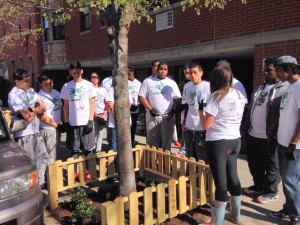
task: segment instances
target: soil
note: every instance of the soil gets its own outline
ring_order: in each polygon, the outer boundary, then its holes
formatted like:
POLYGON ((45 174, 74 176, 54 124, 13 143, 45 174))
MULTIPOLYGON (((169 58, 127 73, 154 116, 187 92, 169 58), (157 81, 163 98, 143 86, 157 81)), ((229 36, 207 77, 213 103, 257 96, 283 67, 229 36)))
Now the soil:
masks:
MULTIPOLYGON (((77 222, 72 221, 72 217, 73 213, 69 202, 67 201, 60 203, 58 208, 50 211, 51 216, 55 218, 60 224, 65 225, 83 225, 81 224, 90 225, 99 225, 101 221, 101 204, 109 200, 113 201, 117 197, 118 191, 118 184, 113 182, 101 182, 100 188, 96 191, 91 191, 91 189, 87 189, 88 202, 95 206, 95 209, 90 220, 83 222, 77 222)), ((192 210, 187 212, 174 218, 172 218, 161 224, 164 225, 195 225, 201 223, 206 223, 210 221, 210 215, 209 206, 205 205, 192 210)), ((137 191, 142 191, 145 187, 149 186, 149 181, 144 179, 138 178, 137 183, 137 191)), ((129 214, 125 212, 125 218, 129 214)), ((140 211, 140 216, 142 213, 140 211)))

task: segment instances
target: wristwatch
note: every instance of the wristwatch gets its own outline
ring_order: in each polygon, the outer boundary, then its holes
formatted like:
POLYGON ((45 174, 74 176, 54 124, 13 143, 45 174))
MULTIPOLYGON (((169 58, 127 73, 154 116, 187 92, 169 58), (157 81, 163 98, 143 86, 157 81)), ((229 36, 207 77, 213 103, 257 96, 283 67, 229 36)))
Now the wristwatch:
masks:
POLYGON ((33 109, 30 107, 28 107, 28 110, 31 112, 33 112, 33 109))

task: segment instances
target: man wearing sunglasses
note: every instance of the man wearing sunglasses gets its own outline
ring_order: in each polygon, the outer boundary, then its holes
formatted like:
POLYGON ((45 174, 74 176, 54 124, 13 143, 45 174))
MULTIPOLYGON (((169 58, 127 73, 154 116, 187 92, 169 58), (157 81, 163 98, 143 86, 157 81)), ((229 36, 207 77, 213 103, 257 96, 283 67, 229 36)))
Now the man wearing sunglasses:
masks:
POLYGON ((73 78, 73 79, 65 84, 62 88, 60 95, 64 105, 63 109, 64 113, 65 125, 67 131, 67 135, 66 144, 67 148, 72 151, 72 156, 77 157, 82 154, 86 155, 92 151, 95 147, 95 138, 93 126, 94 113, 95 109, 95 95, 94 87, 92 83, 82 78, 83 70, 80 63, 76 62, 77 63, 71 63, 70 66, 69 71, 73 78))

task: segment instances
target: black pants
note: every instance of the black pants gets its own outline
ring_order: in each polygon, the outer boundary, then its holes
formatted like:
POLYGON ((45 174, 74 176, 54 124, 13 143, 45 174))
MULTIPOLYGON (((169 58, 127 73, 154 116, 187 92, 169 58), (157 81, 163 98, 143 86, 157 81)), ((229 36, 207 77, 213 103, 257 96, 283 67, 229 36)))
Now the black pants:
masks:
POLYGON ((137 120, 138 120, 139 113, 131 113, 131 140, 132 146, 134 149, 135 136, 137 124, 137 120))
POLYGON ((273 139, 271 143, 269 143, 267 151, 266 170, 266 177, 264 187, 264 193, 277 195, 278 193, 278 186, 281 180, 281 178, 279 170, 278 151, 277 146, 278 144, 276 139, 273 139))
POLYGON ((258 138, 253 137, 247 133, 246 137, 247 153, 247 160, 250 172, 253 178, 254 185, 256 188, 256 190, 263 191, 264 189, 264 185, 266 177, 266 170, 268 146, 268 139, 258 138))
POLYGON ((215 184, 216 188, 215 195, 215 200, 220 201, 226 202, 228 200, 227 191, 229 191, 231 195, 235 196, 239 196, 242 194, 241 187, 237 172, 237 159, 241 146, 241 142, 240 138, 237 139, 227 140, 207 141, 206 143, 208 160, 209 164, 215 184))

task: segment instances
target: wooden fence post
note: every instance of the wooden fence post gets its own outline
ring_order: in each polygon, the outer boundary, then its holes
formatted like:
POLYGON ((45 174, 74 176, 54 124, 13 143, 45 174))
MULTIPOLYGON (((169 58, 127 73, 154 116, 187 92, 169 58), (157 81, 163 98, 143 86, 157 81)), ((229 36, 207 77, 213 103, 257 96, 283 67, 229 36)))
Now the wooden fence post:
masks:
POLYGON ((110 201, 106 202, 101 205, 101 224, 104 225, 118 225, 117 222, 117 217, 116 204, 114 202, 110 201))
POLYGON ((56 164, 52 164, 47 166, 48 171, 47 175, 48 177, 48 189, 49 193, 48 194, 48 198, 50 209, 54 209, 58 207, 58 195, 57 178, 57 171, 56 164))

